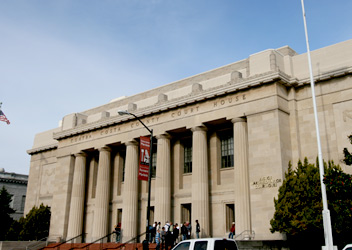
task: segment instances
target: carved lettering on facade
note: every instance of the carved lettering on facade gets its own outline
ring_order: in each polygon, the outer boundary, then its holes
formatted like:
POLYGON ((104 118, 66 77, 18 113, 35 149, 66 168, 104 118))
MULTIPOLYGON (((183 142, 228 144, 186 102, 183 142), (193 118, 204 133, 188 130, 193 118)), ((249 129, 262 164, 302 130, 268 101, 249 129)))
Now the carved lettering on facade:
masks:
POLYGON ((71 138, 71 143, 83 141, 87 140, 92 138, 92 134, 90 133, 86 134, 84 134, 75 136, 71 138))
POLYGON ((243 95, 239 95, 232 97, 228 97, 218 100, 214 101, 213 107, 217 107, 222 106, 226 104, 229 104, 244 100, 246 100, 246 94, 241 94, 243 95))
MULTIPOLYGON (((159 121, 159 117, 150 117, 152 118, 148 118, 141 121, 146 124, 146 125, 158 122, 159 121)), ((141 126, 143 127, 143 125, 138 121, 131 123, 131 128, 137 128, 141 126)))
POLYGON ((101 136, 115 133, 120 131, 120 127, 112 127, 114 128, 109 128, 101 130, 100 133, 101 136))
POLYGON ((273 179, 273 177, 271 176, 265 176, 267 177, 262 177, 257 181, 252 182, 252 186, 256 189, 268 188, 277 187, 278 183, 280 183, 283 181, 280 179, 273 179))
POLYGON ((184 116, 188 114, 191 114, 199 111, 199 106, 194 107, 188 108, 178 110, 174 112, 171 113, 171 117, 174 118, 184 116))

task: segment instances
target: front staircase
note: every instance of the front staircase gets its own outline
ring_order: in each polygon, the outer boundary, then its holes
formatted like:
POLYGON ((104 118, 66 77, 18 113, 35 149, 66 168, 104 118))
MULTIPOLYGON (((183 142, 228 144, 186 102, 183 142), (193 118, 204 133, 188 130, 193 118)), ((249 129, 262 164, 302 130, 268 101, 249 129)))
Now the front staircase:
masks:
MULTIPOLYGON (((143 246, 142 243, 114 243, 111 242, 107 243, 93 243, 95 244, 87 243, 66 243, 62 244, 58 243, 53 243, 43 248, 40 249, 43 250, 134 250, 138 249, 139 250, 143 250, 143 246)), ((156 249, 156 245, 155 243, 151 243, 150 245, 149 243, 149 249, 156 249)))

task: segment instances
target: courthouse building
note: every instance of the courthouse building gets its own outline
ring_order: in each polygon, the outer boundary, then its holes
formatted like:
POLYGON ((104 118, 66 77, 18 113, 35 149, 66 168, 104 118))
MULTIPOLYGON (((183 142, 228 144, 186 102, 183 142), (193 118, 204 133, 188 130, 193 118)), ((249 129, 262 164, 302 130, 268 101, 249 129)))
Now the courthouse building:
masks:
MULTIPOLYGON (((151 183, 151 202, 150 221, 181 223, 199 221, 202 237, 225 237, 229 231, 232 222, 236 222, 236 235, 246 231, 254 231, 256 240, 272 240, 284 238, 280 233, 270 233, 270 221, 274 213, 274 200, 277 196, 290 160, 295 164, 306 156, 313 163, 318 155, 314 116, 307 59, 307 54, 298 54, 288 46, 275 49, 270 49, 254 54, 243 60, 193 76, 129 97, 120 97, 104 105, 63 117, 59 127, 36 135, 32 149, 28 150, 31 158, 25 214, 35 205, 42 203, 51 207, 50 237, 67 239, 85 233, 84 241, 89 242, 113 232, 114 225, 121 222, 123 239, 125 241, 145 232, 147 217, 148 183, 137 179, 139 163, 139 137, 151 135, 133 115, 118 115, 118 110, 126 110, 140 118, 143 123, 153 130, 154 140, 153 168, 151 183)), ((349 167, 341 163, 343 148, 350 146, 347 137, 352 131, 352 39, 311 52, 313 71, 316 83, 316 92, 323 158, 340 164, 345 171, 350 172, 349 167)))

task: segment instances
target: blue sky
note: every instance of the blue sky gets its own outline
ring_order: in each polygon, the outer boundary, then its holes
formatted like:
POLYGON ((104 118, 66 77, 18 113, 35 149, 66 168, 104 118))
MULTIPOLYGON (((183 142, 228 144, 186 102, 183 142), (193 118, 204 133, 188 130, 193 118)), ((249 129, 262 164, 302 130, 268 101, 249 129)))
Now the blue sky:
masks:
MULTIPOLYGON (((67 114, 83 111, 106 103, 115 98, 122 96, 129 96, 246 58, 250 55, 266 49, 277 48, 288 45, 300 54, 306 52, 306 47, 301 4, 301 0, 100 0, 0 0, 0 102, 3 102, 2 109, 12 124, 0 123, 0 167, 7 171, 25 174, 29 174, 30 158, 25 151, 32 147, 35 134, 58 126, 58 122, 67 114)), ((305 5, 311 50, 335 44, 352 38, 352 1, 348 0, 306 0, 305 5)))

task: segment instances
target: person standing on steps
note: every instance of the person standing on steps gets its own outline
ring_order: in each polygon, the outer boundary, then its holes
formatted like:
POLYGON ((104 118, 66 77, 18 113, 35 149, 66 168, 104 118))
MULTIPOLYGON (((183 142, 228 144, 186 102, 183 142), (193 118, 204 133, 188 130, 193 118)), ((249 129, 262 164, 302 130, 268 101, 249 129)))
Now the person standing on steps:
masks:
POLYGON ((233 222, 231 228, 230 227, 230 232, 228 237, 232 239, 233 239, 233 238, 235 234, 235 222, 233 222))
POLYGON ((199 236, 200 230, 200 225, 198 221, 199 220, 194 221, 196 222, 196 237, 198 240, 199 236))

